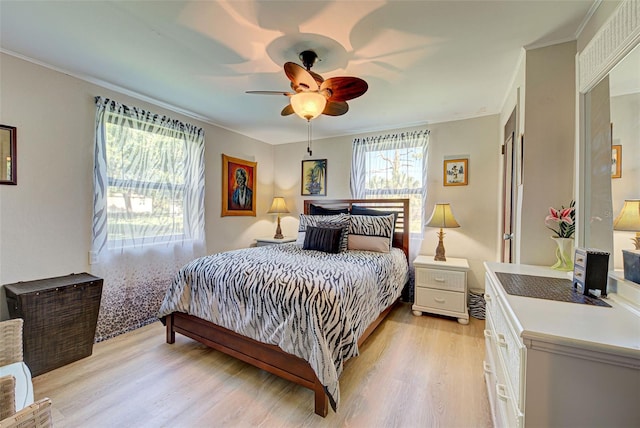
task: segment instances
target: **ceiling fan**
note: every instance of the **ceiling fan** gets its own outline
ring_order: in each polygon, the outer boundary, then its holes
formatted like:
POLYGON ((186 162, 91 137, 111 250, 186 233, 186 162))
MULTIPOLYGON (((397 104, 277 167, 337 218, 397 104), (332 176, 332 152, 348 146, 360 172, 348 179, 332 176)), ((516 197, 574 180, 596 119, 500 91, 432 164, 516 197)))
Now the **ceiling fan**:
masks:
POLYGON ((362 79, 355 77, 333 77, 326 80, 321 76, 310 70, 318 58, 316 52, 309 50, 305 50, 298 55, 305 68, 293 62, 285 62, 284 69, 285 73, 290 80, 293 92, 269 91, 245 91, 249 94, 280 95, 290 97, 290 103, 280 112, 283 117, 294 113, 308 121, 322 114, 330 116, 338 116, 344 114, 350 109, 346 101, 362 96, 368 90, 368 84, 362 79))

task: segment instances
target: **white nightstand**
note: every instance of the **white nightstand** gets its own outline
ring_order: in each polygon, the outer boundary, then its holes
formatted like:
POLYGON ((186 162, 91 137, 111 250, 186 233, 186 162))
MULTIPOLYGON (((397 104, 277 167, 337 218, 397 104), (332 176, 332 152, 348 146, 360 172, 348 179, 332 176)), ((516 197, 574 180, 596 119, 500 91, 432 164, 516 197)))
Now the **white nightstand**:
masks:
POLYGON ((456 317, 461 324, 468 324, 469 318, 467 304, 467 272, 469 268, 467 259, 449 258, 445 261, 435 261, 432 256, 425 256, 421 255, 414 260, 415 276, 415 294, 414 303, 412 307, 414 315, 419 316, 424 312, 456 317))
POLYGON ((256 239, 256 247, 266 246, 271 245, 277 245, 287 243, 291 243, 296 241, 296 237, 285 237, 282 239, 277 239, 270 237, 266 237, 268 238, 260 238, 256 239))

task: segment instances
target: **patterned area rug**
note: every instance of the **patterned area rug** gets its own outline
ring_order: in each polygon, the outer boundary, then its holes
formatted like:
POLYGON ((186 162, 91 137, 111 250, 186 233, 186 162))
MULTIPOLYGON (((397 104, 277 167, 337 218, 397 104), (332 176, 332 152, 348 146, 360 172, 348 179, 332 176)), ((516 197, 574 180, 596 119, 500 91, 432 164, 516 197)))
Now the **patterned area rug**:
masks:
POLYGON ((554 278, 496 272, 497 276, 507 293, 512 295, 558 301, 583 304, 606 307, 612 307, 607 303, 600 299, 584 295, 573 288, 572 281, 568 279, 554 278))

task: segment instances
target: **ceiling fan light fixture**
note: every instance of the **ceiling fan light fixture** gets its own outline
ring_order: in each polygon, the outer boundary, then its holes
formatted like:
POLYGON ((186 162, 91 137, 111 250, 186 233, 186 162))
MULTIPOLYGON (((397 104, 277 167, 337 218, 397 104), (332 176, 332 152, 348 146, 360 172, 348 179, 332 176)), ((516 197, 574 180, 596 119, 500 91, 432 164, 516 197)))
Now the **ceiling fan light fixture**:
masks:
POLYGON ((295 113, 300 117, 309 121, 319 116, 323 111, 326 105, 327 100, 325 96, 317 92, 300 92, 291 96, 290 101, 292 107, 295 113))

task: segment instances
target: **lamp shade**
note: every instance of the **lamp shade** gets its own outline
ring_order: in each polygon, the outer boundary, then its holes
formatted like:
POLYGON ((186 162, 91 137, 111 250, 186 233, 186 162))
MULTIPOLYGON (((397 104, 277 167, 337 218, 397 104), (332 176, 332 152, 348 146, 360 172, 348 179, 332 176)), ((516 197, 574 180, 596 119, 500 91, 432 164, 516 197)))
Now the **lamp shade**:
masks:
POLYGON ((430 227, 447 228, 456 228, 460 226, 453 215, 451 208, 449 203, 439 203, 435 205, 431 216, 427 222, 426 226, 430 227))
POLYGON ((624 205, 621 211, 615 219, 613 225, 614 230, 623 231, 633 231, 637 232, 640 231, 640 198, 635 200, 625 200, 624 205))
POLYGON ((268 212, 270 214, 290 213, 288 209, 287 209, 285 201, 283 197, 274 197, 272 204, 268 212))
POLYGON ((295 113, 300 117, 307 120, 313 119, 320 115, 323 111, 327 101, 325 96, 317 92, 299 92, 292 96, 290 100, 291 105, 295 113))

